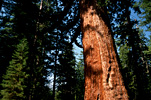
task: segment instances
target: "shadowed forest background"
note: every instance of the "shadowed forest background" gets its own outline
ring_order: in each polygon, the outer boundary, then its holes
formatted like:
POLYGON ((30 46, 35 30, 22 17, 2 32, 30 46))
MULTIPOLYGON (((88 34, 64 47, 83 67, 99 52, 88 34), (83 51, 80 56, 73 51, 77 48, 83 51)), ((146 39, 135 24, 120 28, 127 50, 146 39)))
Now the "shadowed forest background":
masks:
MULTIPOLYGON (((82 40, 82 36, 80 19, 80 15, 79 0, 0 0, 0 100, 84 100, 84 67, 83 52, 79 51, 80 50, 76 51, 78 47, 83 49, 82 40), (76 49, 74 45, 77 45, 76 49)), ((151 0, 105 0, 104 4, 101 3, 102 0, 97 0, 97 7, 107 7, 106 12, 109 19, 106 19, 110 26, 117 50, 119 63, 120 63, 120 69, 129 98, 129 100, 151 100, 151 28, 151 0)))

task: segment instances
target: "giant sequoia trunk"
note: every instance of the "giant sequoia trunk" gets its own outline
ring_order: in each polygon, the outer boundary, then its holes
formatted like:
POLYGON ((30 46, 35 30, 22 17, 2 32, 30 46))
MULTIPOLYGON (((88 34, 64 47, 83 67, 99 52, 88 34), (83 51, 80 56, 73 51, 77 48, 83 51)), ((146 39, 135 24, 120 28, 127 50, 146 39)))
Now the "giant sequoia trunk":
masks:
POLYGON ((113 39, 110 29, 107 22, 108 18, 105 13, 104 9, 105 7, 98 8, 96 0, 81 0, 80 4, 81 30, 82 28, 83 38, 84 57, 85 65, 85 93, 84 100, 128 100, 127 92, 123 83, 122 77, 119 71, 119 67, 118 63, 114 46, 113 39))

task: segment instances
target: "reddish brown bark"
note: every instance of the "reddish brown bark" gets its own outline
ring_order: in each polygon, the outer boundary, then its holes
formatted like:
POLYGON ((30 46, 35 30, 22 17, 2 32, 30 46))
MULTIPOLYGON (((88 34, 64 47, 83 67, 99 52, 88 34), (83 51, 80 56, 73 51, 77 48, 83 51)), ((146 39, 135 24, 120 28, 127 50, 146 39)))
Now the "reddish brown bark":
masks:
POLYGON ((84 51, 85 71, 85 93, 84 100, 128 100, 128 97, 127 92, 123 83, 122 77, 119 71, 119 67, 113 43, 113 38, 111 34, 110 29, 107 24, 107 15, 106 17, 104 12, 103 14, 103 9, 99 9, 96 5, 96 0, 81 0, 80 6, 81 27, 83 35, 83 45, 84 51))

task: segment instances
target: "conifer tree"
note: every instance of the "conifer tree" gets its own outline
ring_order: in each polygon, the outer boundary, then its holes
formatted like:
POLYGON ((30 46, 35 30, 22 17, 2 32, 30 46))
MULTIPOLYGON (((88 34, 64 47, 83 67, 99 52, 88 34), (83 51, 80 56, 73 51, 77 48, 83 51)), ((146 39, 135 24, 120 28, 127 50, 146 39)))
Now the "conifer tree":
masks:
POLYGON ((119 66, 113 38, 113 35, 111 31, 109 20, 107 13, 107 8, 105 5, 105 0, 100 0, 101 6, 98 6, 98 4, 97 0, 81 0, 80 4, 80 8, 81 28, 83 35, 83 44, 84 52, 85 72, 85 93, 84 100, 111 100, 117 100, 119 99, 128 100, 128 97, 127 92, 123 83, 123 80, 121 74, 119 70, 119 66))
POLYGON ((69 98, 73 100, 74 100, 75 92, 76 83, 76 79, 75 76, 76 78, 75 67, 74 69, 75 65, 75 60, 72 49, 71 50, 72 46, 70 45, 68 45, 68 47, 67 45, 59 56, 59 64, 60 62, 57 76, 57 83, 59 84, 58 89, 58 91, 61 91, 59 95, 60 99, 63 100, 67 100, 69 98))
MULTIPOLYGON (((145 26, 147 28, 146 31, 149 31, 148 34, 151 32, 151 19, 150 21, 151 17, 151 8, 150 4, 151 6, 151 1, 149 0, 140 0, 139 3, 140 8, 143 9, 140 17, 141 18, 140 23, 141 23, 140 26, 145 26)), ((150 61, 151 63, 150 59, 151 61, 150 56, 151 52, 150 54, 151 48, 151 35, 149 35, 149 43, 147 44, 148 48, 149 49, 144 51, 145 55, 146 59, 147 57, 147 62, 149 66, 147 67, 149 67, 148 71, 149 71, 151 77, 150 66, 151 68, 151 64, 150 61)))
POLYGON ((83 52, 81 52, 79 57, 77 61, 76 68, 75 67, 76 71, 76 83, 75 96, 75 100, 82 100, 84 97, 84 65, 83 52))
MULTIPOLYGON (((1 44, 0 49, 0 69, 1 67, 0 74, 0 83, 2 83, 2 76, 6 73, 6 69, 9 65, 9 61, 12 59, 12 55, 16 45, 18 41, 19 40, 15 37, 17 36, 15 32, 13 30, 13 17, 9 17, 12 16, 13 16, 11 12, 12 8, 11 4, 7 2, 5 1, 7 0, 1 0, 0 3, 1 1, 2 9, 0 11, 0 46, 1 44)), ((0 90, 2 89, 0 85, 0 90)))
POLYGON ((16 50, 13 55, 12 60, 11 59, 10 64, 8 68, 7 69, 6 75, 3 76, 3 81, 1 85, 2 85, 3 89, 2 91, 1 89, 2 96, 3 96, 2 100, 24 100, 25 98, 25 93, 24 95, 25 89, 26 87, 27 89, 26 83, 25 85, 25 80, 27 79, 29 75, 27 73, 27 71, 26 73, 28 66, 27 68, 28 50, 27 40, 26 39, 22 39, 18 45, 17 46, 16 50))
MULTIPOLYGON (((116 0, 119 2, 114 1, 113 4, 118 4, 111 8, 111 4, 109 7, 109 9, 113 15, 112 16, 111 18, 114 18, 114 22, 118 24, 119 25, 116 25, 112 26, 112 30, 115 32, 115 36, 117 36, 120 42, 116 44, 120 45, 119 52, 121 63, 122 66, 121 69, 125 84, 127 91, 128 89, 129 99, 131 100, 141 98, 145 98, 149 97, 146 95, 148 94, 144 86, 149 86, 147 85, 141 85, 144 84, 143 80, 144 82, 146 80, 145 84, 149 82, 146 81, 149 81, 147 78, 148 77, 146 73, 147 72, 146 69, 148 65, 146 63, 145 65, 146 59, 144 56, 144 50, 147 49, 144 41, 146 41, 143 36, 142 33, 138 32, 139 31, 135 28, 137 23, 136 19, 131 19, 131 11, 133 11, 129 9, 133 9, 136 12, 140 13, 139 7, 134 5, 136 1, 132 0, 116 0), (115 12, 117 14, 115 18, 114 16, 115 12), (124 5, 126 6, 123 6, 124 5), (139 73, 141 74, 138 74, 139 73)), ((112 3, 108 3, 110 4, 112 3)))
POLYGON ((141 8, 143 9, 141 15, 142 13, 141 20, 142 18, 141 23, 142 26, 146 26, 147 27, 147 31, 151 31, 151 19, 150 21, 151 17, 151 8, 150 4, 151 6, 151 1, 149 0, 140 0, 139 3, 141 8))

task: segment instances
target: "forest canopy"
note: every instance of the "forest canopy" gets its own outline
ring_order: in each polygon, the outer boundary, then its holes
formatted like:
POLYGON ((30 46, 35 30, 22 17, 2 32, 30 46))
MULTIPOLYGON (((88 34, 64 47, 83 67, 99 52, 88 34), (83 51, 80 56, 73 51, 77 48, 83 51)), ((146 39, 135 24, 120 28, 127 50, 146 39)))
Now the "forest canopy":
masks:
MULTIPOLYGON (((111 90, 122 88, 125 88, 122 93, 127 93, 129 100, 151 100, 151 25, 151 1, 147 0, 0 0, 0 99, 5 100, 84 100, 90 100, 88 98, 99 100, 99 98, 105 100, 106 97, 102 94, 95 91, 95 85, 98 84, 103 87, 104 94, 111 90), (121 87, 117 88, 117 82, 114 88, 114 82, 111 81, 120 80, 121 87), (90 97, 86 97, 89 92, 86 91, 91 90, 85 86, 90 86, 93 92, 90 93, 90 97), (107 91, 103 82, 104 79, 110 88, 107 91), (108 68, 106 76, 104 76, 104 67, 108 68), (118 73, 115 75, 111 75, 112 71, 118 73), (87 83, 90 77, 90 82, 88 85, 87 83), (103 62, 108 63, 103 66, 103 62), (102 33, 107 30, 108 33, 102 33), (105 55, 109 55, 109 59, 105 55), (116 65, 115 70, 114 69, 114 64, 116 65), (106 36, 103 34, 110 34, 106 36), (121 77, 117 79, 116 77, 121 77), (97 81, 98 76, 99 80, 97 81)), ((112 97, 112 99, 117 98, 123 94, 118 92, 117 91, 116 97, 112 97)))

